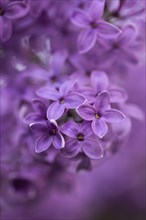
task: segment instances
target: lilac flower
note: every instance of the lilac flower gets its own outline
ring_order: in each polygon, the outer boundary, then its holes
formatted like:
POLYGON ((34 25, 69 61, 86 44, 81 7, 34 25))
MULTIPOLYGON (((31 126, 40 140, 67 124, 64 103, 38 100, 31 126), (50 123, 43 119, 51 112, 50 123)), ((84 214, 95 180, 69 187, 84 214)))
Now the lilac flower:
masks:
POLYGON ((39 100, 40 99, 37 99, 33 100, 33 105, 35 112, 31 113, 30 113, 26 116, 24 120, 25 120, 26 123, 30 124, 36 122, 42 122, 47 120, 46 114, 47 110, 47 108, 46 104, 39 100))
POLYGON ((91 125, 89 122, 85 122, 85 120, 82 124, 78 124, 72 121, 70 121, 63 125, 63 126, 61 130, 62 132, 63 133, 69 137, 71 138, 66 142, 65 147, 65 148, 61 150, 62 155, 63 155, 70 158, 77 156, 80 152, 84 152, 86 156, 87 156, 92 159, 98 159, 102 157, 103 155, 103 150, 100 143, 99 142, 95 136, 93 136, 93 131, 92 133, 91 125))
POLYGON ((66 50, 61 50, 54 53, 54 54, 50 64, 49 77, 50 84, 52 85, 52 83, 57 85, 61 82, 62 83, 65 77, 65 74, 64 77, 62 73, 66 71, 64 71, 65 67, 65 62, 68 56, 68 54, 66 50))
POLYGON ((117 123, 123 120, 125 117, 123 113, 115 109, 111 109, 110 106, 110 100, 109 93, 105 91, 98 95, 94 104, 94 106, 88 104, 84 104, 80 106, 77 110, 78 114, 84 119, 88 121, 92 121, 92 128, 94 132, 97 136, 101 138, 107 133, 108 129, 106 122, 111 123, 117 123))
POLYGON ((103 52, 102 51, 98 60, 99 62, 103 62, 109 64, 110 66, 114 65, 113 66, 117 64, 117 62, 119 63, 137 64, 138 62, 137 54, 135 52, 135 47, 136 30, 134 26, 133 25, 129 25, 125 27, 124 27, 122 31, 118 36, 116 39, 111 39, 104 42, 105 51, 104 49, 103 52), (116 64, 115 62, 116 59, 116 64))
POLYGON ((74 84, 74 82, 68 82, 61 85, 59 91, 55 90, 57 89, 47 88, 43 88, 37 91, 37 94, 42 97, 45 98, 49 99, 54 101, 49 107, 47 111, 47 117, 49 120, 52 119, 56 120, 62 116, 66 108, 67 109, 75 109, 85 101, 85 97, 76 92, 70 92, 74 84))
POLYGON ((23 1, 12 1, 14 2, 7 0, 0 0, 0 38, 2 41, 6 41, 11 37, 12 31, 12 21, 19 19, 23 17, 28 13, 29 9, 29 4, 27 4, 23 1))
POLYGON ((43 122, 39 122, 30 124, 30 127, 31 129, 38 138, 37 138, 35 146, 35 151, 38 153, 40 153, 47 150, 51 145, 52 144, 56 149, 60 149, 64 147, 65 143, 64 139, 60 132, 59 131, 57 124, 54 120, 49 120, 51 121, 43 122))
POLYGON ((107 75, 104 71, 99 71, 93 70, 91 74, 91 84, 94 89, 94 96, 98 96, 97 95, 105 90, 107 90, 109 92, 110 98, 110 102, 114 103, 125 102, 127 99, 127 94, 123 88, 116 86, 110 86, 110 82, 109 79, 107 75))
POLYGON ((131 19, 133 17, 137 17, 143 15, 144 15, 144 0, 136 1, 138 0, 131 0, 133 1, 129 0, 121 1, 117 0, 117 1, 108 0, 107 2, 107 6, 109 10, 111 13, 111 17, 117 17, 118 19, 122 19, 122 23, 124 19, 131 19))
POLYGON ((109 38, 117 36, 120 32, 120 31, 118 28, 111 24, 107 22, 101 20, 102 14, 103 16, 105 1, 103 0, 99 0, 101 1, 93 1, 90 6, 88 12, 87 12, 80 10, 75 10, 75 11, 72 16, 71 20, 74 24, 83 29, 78 38, 78 42, 79 52, 81 53, 85 53, 92 49, 94 46, 98 37, 104 37, 109 38))

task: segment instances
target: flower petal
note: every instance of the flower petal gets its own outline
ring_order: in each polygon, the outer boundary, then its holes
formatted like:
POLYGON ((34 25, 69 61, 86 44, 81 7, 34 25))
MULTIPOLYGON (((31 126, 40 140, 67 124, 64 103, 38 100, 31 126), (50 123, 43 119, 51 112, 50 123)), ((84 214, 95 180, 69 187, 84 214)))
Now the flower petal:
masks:
POLYGON ((61 50, 59 51, 58 51, 54 54, 53 59, 51 65, 52 70, 55 75, 56 75, 60 74, 63 69, 65 62, 66 58, 67 60, 68 52, 65 50, 61 50))
POLYGON ((71 20, 73 24, 79 27, 84 28, 88 26, 89 26, 90 18, 87 13, 82 10, 78 10, 80 9, 76 10, 75 10, 72 15, 71 20))
POLYGON ((77 131, 80 131, 80 133, 84 134, 85 137, 87 137, 91 135, 92 133, 93 135, 93 132, 91 126, 91 122, 85 121, 84 120, 80 126, 80 129, 77 131))
POLYGON ((38 122, 34 123, 31 123, 30 126, 31 130, 36 134, 41 135, 39 134, 46 133, 48 129, 48 128, 46 123, 38 122))
POLYGON ((144 114, 144 113, 139 106, 138 106, 134 104, 129 103, 129 104, 124 105, 122 108, 123 111, 131 117, 132 117, 141 121, 143 121, 145 117, 144 114))
POLYGON ((97 96, 95 103, 95 108, 97 112, 97 113, 101 113, 102 114, 105 110, 109 109, 110 105, 110 100, 109 93, 106 91, 105 91, 101 93, 97 96))
POLYGON ((59 133, 58 133, 52 137, 53 141, 53 144, 56 149, 60 149, 64 148, 65 144, 65 142, 63 136, 59 133))
POLYGON ((56 89, 50 88, 42 88, 40 89, 36 92, 38 96, 42 97, 47 99, 54 100, 54 101, 58 99, 59 95, 56 89))
POLYGON ((66 135, 73 138, 76 138, 77 135, 79 130, 79 125, 73 121, 69 121, 63 125, 61 129, 61 132, 66 135))
POLYGON ((133 40, 136 35, 136 31, 133 25, 129 25, 125 27, 122 31, 118 38, 118 41, 121 46, 125 46, 129 45, 130 42, 133 41, 133 40))
POLYGON ((102 16, 104 11, 105 1, 106 0, 99 0, 97 1, 93 1, 90 6, 88 11, 90 16, 91 16, 91 18, 95 21, 99 20, 102 16))
POLYGON ((25 123, 30 124, 36 122, 40 122, 44 120, 42 116, 38 114, 34 113, 31 113, 27 115, 24 119, 25 123))
POLYGON ((79 35, 78 40, 78 45, 79 53, 81 53, 82 54, 87 52, 93 48, 96 42, 97 38, 97 34, 95 30, 91 29, 85 29, 87 30, 83 30, 79 35))
POLYGON ((44 136, 39 137, 36 142, 35 147, 35 149, 36 153, 40 153, 48 149, 50 146, 52 142, 52 139, 46 135, 42 135, 44 136))
POLYGON ((17 2, 12 2, 8 4, 7 12, 6 13, 6 17, 11 20, 12 19, 18 19, 23 17, 28 13, 29 9, 30 9, 29 4, 26 3, 22 1, 15 1, 17 2))
POLYGON ((0 39, 4 42, 10 39, 12 32, 12 25, 10 20, 2 17, 1 15, 0 18, 0 39))
POLYGON ((126 91, 122 88, 118 87, 116 88, 117 87, 109 89, 108 90, 110 96, 110 100, 112 103, 116 103, 125 102, 126 101, 128 97, 126 91))
POLYGON ((85 97, 76 92, 73 92, 69 94, 65 97, 65 107, 68 109, 72 109, 77 108, 79 105, 84 104, 82 103, 86 100, 85 97))
POLYGON ((98 141, 99 140, 87 139, 86 139, 83 144, 82 147, 83 152, 90 158, 93 159, 99 159, 99 158, 103 157, 103 149, 101 145, 98 141))
POLYGON ((98 24, 97 31, 99 35, 100 33, 101 37, 108 38, 115 37, 120 33, 120 29, 113 25, 109 23, 104 21, 100 21, 98 24))
POLYGON ((64 96, 63 97, 67 95, 73 88, 74 84, 75 86, 76 80, 69 80, 71 81, 67 81, 60 86, 60 90, 59 91, 60 96, 64 96))
POLYGON ((136 52, 131 50, 126 49, 122 49, 120 52, 121 58, 121 62, 123 59, 123 61, 132 63, 134 65, 138 64, 139 60, 136 52))
POLYGON ((132 124, 130 118, 125 118, 124 120, 119 123, 113 123, 112 125, 112 129, 115 134, 116 135, 118 139, 122 139, 126 137, 130 132, 132 128, 132 124))
POLYGON ((105 111, 102 116, 102 117, 106 122, 113 123, 117 123, 122 121, 125 117, 125 115, 121 112, 115 109, 112 109, 105 111))
POLYGON ((76 156, 77 156, 77 155, 80 151, 81 150, 81 146, 78 142, 77 140, 69 140, 71 141, 67 141, 64 148, 60 151, 62 155, 68 158, 72 158, 76 156))
POLYGON ((56 120, 62 116, 64 112, 65 108, 65 106, 64 105, 59 103, 60 102, 56 102, 52 103, 49 107, 47 111, 47 116, 48 120, 54 119, 55 120, 56 120))
POLYGON ((91 78, 91 82, 96 91, 97 93, 98 91, 98 93, 103 91, 104 90, 108 88, 109 84, 109 80, 105 72, 101 71, 92 71, 91 78))
POLYGON ((105 122, 101 119, 95 119, 93 120, 91 125, 94 132, 99 138, 103 138, 106 134, 108 132, 108 128, 105 122))
POLYGON ((35 111, 43 115, 47 114, 46 113, 47 107, 43 102, 38 99, 34 99, 32 105, 33 103, 33 107, 35 111))
POLYGON ((94 107, 90 105, 84 104, 82 105, 77 109, 77 113, 78 113, 80 117, 88 121, 90 121, 94 119, 95 117, 95 112, 96 114, 94 107))

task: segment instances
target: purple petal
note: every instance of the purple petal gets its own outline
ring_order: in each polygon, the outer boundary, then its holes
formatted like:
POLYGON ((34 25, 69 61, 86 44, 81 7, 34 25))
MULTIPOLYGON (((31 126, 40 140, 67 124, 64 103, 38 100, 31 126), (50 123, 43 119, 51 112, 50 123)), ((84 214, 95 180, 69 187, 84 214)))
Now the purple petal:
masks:
POLYGON ((62 116, 64 112, 65 108, 65 106, 64 105, 59 103, 60 102, 56 102, 52 103, 49 107, 47 111, 47 116, 48 120, 54 119, 55 120, 56 120, 62 116))
POLYGON ((91 126, 92 124, 92 128, 94 132, 99 138, 103 138, 106 134, 108 132, 108 128, 105 122, 101 119, 95 119, 93 120, 91 126))
POLYGON ((92 133, 93 135, 93 132, 91 126, 91 122, 85 121, 83 121, 80 127, 80 132, 83 133, 85 137, 87 137, 91 135, 92 133))
POLYGON ((44 120, 42 116, 38 114, 34 113, 31 113, 27 115, 24 119, 25 123, 30 124, 36 122, 40 122, 44 120))
POLYGON ((97 140, 87 139, 84 141, 83 147, 82 145, 82 148, 84 152, 89 158, 94 159, 98 159, 102 157, 103 157, 103 150, 101 145, 97 140))
POLYGON ((73 109, 78 107, 79 105, 84 104, 82 103, 86 100, 85 97, 76 92, 73 92, 71 93, 65 97, 65 107, 68 109, 73 109))
POLYGON ((36 142, 35 147, 35 149, 36 153, 40 153, 48 149, 50 146, 52 142, 52 139, 46 135, 42 135, 44 136, 39 137, 36 142))
POLYGON ((113 123, 117 123, 122 121, 125 117, 123 113, 115 109, 111 109, 106 111, 105 111, 102 116, 102 117, 106 122, 113 123))
POLYGON ((65 61, 67 58, 68 54, 66 50, 61 50, 59 51, 58 51, 54 54, 53 59, 51 65, 52 70, 55 75, 56 75, 60 74, 63 69, 65 62, 65 61))
POLYGON ((25 16, 28 12, 30 8, 29 5, 30 4, 25 4, 24 2, 18 1, 16 2, 12 2, 8 4, 7 12, 6 13, 6 17, 11 20, 12 19, 18 19, 25 16))
POLYGON ((106 38, 115 37, 120 33, 120 29, 113 25, 107 22, 103 21, 102 21, 98 23, 97 31, 101 36, 102 37, 106 38))
POLYGON ((123 108, 122 106, 123 111, 129 115, 130 116, 141 121, 145 120, 144 119, 144 113, 137 105, 133 104, 126 104, 126 106, 125 104, 123 108))
POLYGON ((37 91, 37 95, 44 98, 52 100, 54 100, 54 101, 58 99, 59 95, 57 91, 57 90, 50 88, 42 88, 37 91))
POLYGON ((109 109, 110 105, 110 100, 109 93, 106 91, 105 91, 101 93, 97 96, 95 104, 95 108, 98 114, 99 113, 103 113, 105 110, 109 109))
POLYGON ((32 131, 36 134, 41 135, 39 134, 46 133, 48 129, 48 128, 46 123, 38 122, 30 124, 30 127, 32 131))
POLYGON ((80 93, 87 99, 88 103, 93 103, 95 99, 96 94, 93 88, 85 86, 86 87, 83 87, 80 89, 79 90, 80 93))
POLYGON ((102 92, 102 91, 107 89, 109 85, 109 80, 106 74, 104 73, 106 72, 100 71, 93 71, 91 75, 91 82, 97 93, 98 92, 102 92))
POLYGON ((60 91, 59 92, 60 96, 64 96, 63 97, 67 95, 72 89, 76 82, 75 80, 71 80, 73 81, 68 81, 64 83, 60 86, 60 91))
POLYGON ((85 29, 87 30, 83 30, 80 34, 78 38, 78 45, 79 53, 85 53, 92 49, 94 46, 96 42, 97 38, 97 34, 95 30, 91 29, 85 29))
POLYGON ((126 101, 128 97, 126 91, 123 89, 119 87, 115 88, 112 88, 108 90, 110 96, 110 100, 112 103, 116 103, 125 102, 126 101))
POLYGON ((45 115, 46 114, 47 106, 42 102, 38 99, 34 99, 33 102, 33 107, 36 112, 40 113, 40 115, 45 115))
POLYGON ((120 51, 121 59, 122 60, 126 62, 129 62, 136 65, 136 63, 137 65, 139 61, 138 58, 137 53, 135 53, 131 50, 128 50, 124 49, 120 51))
POLYGON ((112 128, 114 132, 117 137, 117 138, 122 139, 126 137, 130 132, 132 127, 132 124, 130 118, 125 118, 122 122, 118 123, 114 123, 112 124, 112 128))
POLYGON ((73 138, 76 138, 79 130, 79 125, 73 121, 69 121, 63 125, 61 129, 61 132, 66 135, 73 138))
POLYGON ((94 107, 90 105, 84 104, 85 105, 81 105, 77 110, 77 112, 80 116, 82 118, 88 121, 90 121, 94 119, 95 117, 96 112, 95 111, 94 107))
POLYGON ((71 141, 67 141, 64 148, 60 151, 62 155, 68 158, 72 158, 76 156, 77 156, 77 155, 80 151, 81 150, 81 146, 78 142, 77 140, 69 140, 71 141))
POLYGON ((72 23, 77 26, 83 28, 88 27, 89 26, 90 18, 87 13, 83 11, 78 9, 79 10, 75 10, 71 18, 72 23))
POLYGON ((91 18, 95 21, 99 20, 102 16, 104 11, 105 1, 106 0, 99 0, 97 1, 93 1, 90 6, 89 8, 89 12, 88 10, 90 17, 91 15, 91 18))
POLYGON ((10 20, 2 17, 1 15, 0 17, 0 38, 3 42, 9 40, 11 36, 12 32, 12 25, 10 20))
POLYGON ((64 148, 65 144, 65 142, 63 136, 59 133, 58 133, 52 137, 53 141, 53 144, 56 149, 60 149, 64 148))
POLYGON ((124 28, 118 38, 118 41, 121 46, 125 46, 129 45, 130 42, 133 41, 133 40, 136 35, 136 31, 133 25, 128 25, 128 26, 124 28))

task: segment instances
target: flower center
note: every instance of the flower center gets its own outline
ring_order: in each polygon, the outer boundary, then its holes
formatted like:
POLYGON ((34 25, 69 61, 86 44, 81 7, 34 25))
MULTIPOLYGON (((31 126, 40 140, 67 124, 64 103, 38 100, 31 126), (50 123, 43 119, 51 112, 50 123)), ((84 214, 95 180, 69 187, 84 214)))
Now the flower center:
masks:
POLYGON ((56 129, 52 129, 52 134, 55 135, 56 135, 56 131, 57 133, 56 129))
POLYGON ((84 3, 82 2, 80 3, 79 3, 78 7, 82 9, 84 8, 84 3))
POLYGON ((0 8, 0 16, 3 16, 5 13, 4 9, 1 7, 0 8))
POLYGON ((65 101, 63 97, 62 96, 59 100, 60 103, 63 104, 64 104, 65 101))
POLYGON ((113 46, 114 49, 119 49, 119 44, 118 43, 114 43, 113 46))
POLYGON ((93 21, 93 22, 90 23, 91 27, 94 29, 98 28, 97 27, 97 23, 93 21))
POLYGON ((51 79, 51 80, 53 83, 57 82, 57 77, 56 76, 52 76, 51 79))
POLYGON ((57 133, 57 129, 53 128, 49 133, 51 136, 55 136, 57 133))
POLYGON ((84 135, 82 134, 78 134, 77 137, 78 141, 84 141, 84 135))
POLYGON ((99 114, 96 113, 95 116, 96 119, 99 119, 100 118, 99 114))

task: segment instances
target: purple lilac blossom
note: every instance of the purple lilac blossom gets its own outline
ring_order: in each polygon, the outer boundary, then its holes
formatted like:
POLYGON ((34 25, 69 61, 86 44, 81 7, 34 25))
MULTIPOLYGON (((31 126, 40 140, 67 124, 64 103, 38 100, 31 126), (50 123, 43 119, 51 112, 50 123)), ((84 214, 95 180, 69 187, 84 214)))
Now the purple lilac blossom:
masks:
POLYGON ((57 124, 54 120, 50 120, 52 121, 47 121, 43 123, 44 122, 38 122, 30 124, 30 127, 31 129, 38 138, 36 141, 35 147, 35 151, 38 153, 42 152, 48 149, 51 145, 52 144, 56 149, 60 149, 64 147, 65 144, 64 139, 63 137, 59 131, 57 124))
POLYGON ((12 31, 12 22, 25 16, 29 11, 29 4, 21 1, 12 1, 14 2, 7 0, 1 0, 0 3, 0 38, 2 41, 6 41, 11 37, 12 31))
POLYGON ((107 22, 101 20, 101 18, 103 14, 105 2, 104 0, 101 0, 97 2, 95 1, 92 2, 87 12, 80 10, 79 9, 74 12, 71 19, 72 23, 83 29, 78 38, 78 44, 79 52, 81 53, 85 53, 92 49, 94 46, 98 37, 108 38, 112 38, 116 36, 120 33, 120 30, 118 28, 111 24, 107 22))
POLYGON ((115 109, 110 108, 110 98, 108 92, 104 91, 98 95, 95 101, 94 106, 88 104, 84 104, 80 106, 77 110, 78 114, 85 120, 90 121, 92 121, 92 128, 94 132, 98 137, 102 138, 108 131, 108 127, 106 123, 106 122, 111 123, 117 123, 123 120, 125 117, 123 113, 115 109))
POLYGON ((78 124, 72 121, 70 121, 68 122, 62 126, 61 131, 70 138, 67 142, 66 140, 65 148, 61 150, 62 155, 63 155, 70 158, 77 156, 78 154, 82 152, 87 156, 92 159, 101 159, 99 158, 103 157, 103 150, 101 145, 97 138, 94 136, 92 131, 90 122, 85 122, 85 120, 82 124, 78 124))
POLYGON ((62 116, 66 108, 67 109, 75 109, 85 101, 85 97, 80 94, 76 92, 71 92, 72 86, 73 88, 74 83, 70 82, 68 82, 61 85, 59 91, 55 90, 57 89, 42 88, 36 92, 41 97, 54 101, 49 107, 47 111, 47 117, 49 120, 52 119, 56 120, 62 116))
POLYGON ((39 100, 40 99, 35 99, 34 101, 33 99, 33 104, 34 110, 36 110, 35 112, 31 113, 30 113, 26 116, 24 120, 25 120, 26 123, 30 124, 34 122, 42 122, 47 120, 46 113, 47 109, 47 105, 39 100))

